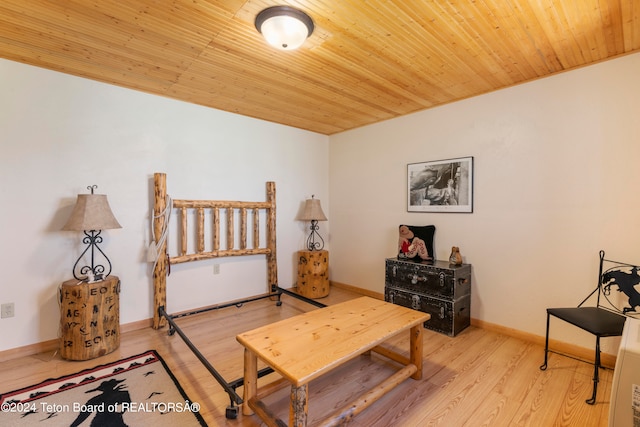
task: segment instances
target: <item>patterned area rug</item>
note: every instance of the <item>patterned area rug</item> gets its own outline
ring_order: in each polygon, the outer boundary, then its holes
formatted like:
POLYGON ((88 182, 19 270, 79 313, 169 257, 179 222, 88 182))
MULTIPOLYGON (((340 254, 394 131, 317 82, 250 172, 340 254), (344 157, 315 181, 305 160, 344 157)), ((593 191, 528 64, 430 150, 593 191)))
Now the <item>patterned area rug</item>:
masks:
POLYGON ((0 395, 0 426, 6 427, 41 426, 90 426, 94 427, 147 426, 207 426, 199 413, 199 403, 190 401, 182 388, 159 355, 151 350, 141 354, 56 379, 50 379, 36 385, 0 395))

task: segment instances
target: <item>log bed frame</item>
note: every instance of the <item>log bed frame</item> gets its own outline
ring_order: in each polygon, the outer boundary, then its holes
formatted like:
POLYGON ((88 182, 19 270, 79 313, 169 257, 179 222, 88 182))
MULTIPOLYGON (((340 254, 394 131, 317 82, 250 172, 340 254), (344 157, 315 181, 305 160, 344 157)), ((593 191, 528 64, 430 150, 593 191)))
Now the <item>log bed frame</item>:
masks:
MULTIPOLYGON (((230 398, 230 403, 226 411, 226 417, 232 419, 237 417, 238 407, 244 401, 236 392, 236 388, 243 385, 244 377, 228 382, 220 375, 209 361, 196 347, 174 321, 178 318, 233 306, 240 307, 245 303, 270 298, 275 299, 277 307, 281 305, 281 295, 286 294, 320 308, 327 305, 278 287, 276 249, 276 188, 274 182, 266 182, 266 201, 254 202, 232 201, 170 199, 167 194, 166 173, 154 173, 154 184, 153 232, 155 237, 168 235, 169 222, 166 213, 174 210, 180 213, 178 229, 178 255, 169 256, 166 238, 159 239, 156 244, 157 258, 153 268, 154 306, 153 329, 159 329, 169 324, 169 335, 178 334, 189 348, 223 388, 230 398), (166 313, 167 300, 166 286, 171 264, 176 264, 222 257, 256 255, 266 255, 268 288, 267 293, 248 297, 240 301, 229 302, 174 315, 166 313), (195 226, 196 234, 195 250, 190 254, 187 238, 189 234, 187 220, 195 212, 196 222, 195 226), (205 250, 205 213, 208 209, 212 213, 213 223, 209 238, 212 242, 212 250, 205 250), (226 209, 226 248, 220 248, 220 215, 226 209), (236 242, 235 221, 237 211, 239 220, 239 242, 236 242), (259 219, 261 210, 266 213, 266 224, 261 224, 259 219), (266 235, 266 244, 261 247, 260 242, 261 229, 266 235), (252 232, 251 247, 247 247, 247 232, 252 232), (253 219, 250 225, 247 220, 249 211, 253 219)), ((265 368, 257 373, 259 378, 272 372, 272 368, 265 368)))

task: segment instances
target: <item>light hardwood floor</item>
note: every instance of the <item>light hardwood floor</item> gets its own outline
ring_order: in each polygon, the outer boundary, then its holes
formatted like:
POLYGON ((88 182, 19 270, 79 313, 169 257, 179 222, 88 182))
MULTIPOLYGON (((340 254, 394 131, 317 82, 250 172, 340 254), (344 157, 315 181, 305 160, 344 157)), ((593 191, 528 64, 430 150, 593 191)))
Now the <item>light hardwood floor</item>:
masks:
MULTIPOLYGON (((545 372, 538 370, 543 358, 543 347, 504 335, 471 326, 455 338, 425 330, 424 347, 424 373, 422 381, 407 380, 354 419, 350 425, 366 427, 379 426, 471 426, 607 426, 612 370, 603 370, 596 404, 592 406, 583 402, 591 393, 592 365, 556 354, 551 354, 548 368, 545 372)), ((234 420, 225 419, 225 409, 229 404, 228 396, 177 335, 169 336, 166 328, 159 330, 147 328, 122 334, 120 348, 108 355, 88 361, 65 361, 52 352, 0 362, 1 391, 8 391, 39 382, 47 378, 57 377, 153 349, 162 356, 191 399, 201 405, 203 417, 210 426, 260 426, 262 422, 255 416, 239 416, 234 420)), ((278 307, 269 299, 179 319, 178 323, 227 381, 242 377, 243 348, 234 338, 238 333, 310 310, 314 307, 283 295, 283 305, 278 307)), ((310 384, 309 417, 310 423, 379 383, 397 368, 394 363, 374 354, 370 356, 361 356, 310 384)), ((287 419, 288 392, 284 390, 267 399, 283 419, 287 419)), ((329 296, 321 301, 327 304, 343 301, 360 295, 334 287, 329 296)), ((387 344, 408 355, 408 338, 403 335, 387 344)), ((273 374, 261 379, 261 383, 271 382, 278 377, 273 374)))

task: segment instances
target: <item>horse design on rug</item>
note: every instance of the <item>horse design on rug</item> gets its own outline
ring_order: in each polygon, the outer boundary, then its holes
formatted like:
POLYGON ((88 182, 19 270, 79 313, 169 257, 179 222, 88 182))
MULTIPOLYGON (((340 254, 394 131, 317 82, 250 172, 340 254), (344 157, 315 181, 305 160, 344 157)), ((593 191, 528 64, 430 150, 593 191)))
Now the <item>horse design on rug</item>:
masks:
POLYGON ((633 266, 629 273, 620 269, 611 269, 604 273, 602 277, 602 284, 603 282, 605 292, 610 293, 612 284, 618 286, 618 292, 623 292, 628 298, 629 307, 623 307, 623 314, 634 311, 636 311, 635 308, 640 306, 640 293, 635 289, 635 285, 640 284, 640 275, 638 275, 638 267, 633 266))
POLYGON ((103 382, 96 388, 87 391, 84 393, 90 393, 98 391, 102 393, 89 399, 83 407, 83 409, 71 425, 71 427, 80 426, 93 412, 95 415, 89 426, 93 427, 127 427, 123 419, 124 410, 118 410, 118 407, 122 408, 123 404, 131 403, 129 392, 125 390, 126 385, 121 383, 126 381, 113 378, 103 382), (116 410, 104 410, 107 408, 116 408, 116 410))

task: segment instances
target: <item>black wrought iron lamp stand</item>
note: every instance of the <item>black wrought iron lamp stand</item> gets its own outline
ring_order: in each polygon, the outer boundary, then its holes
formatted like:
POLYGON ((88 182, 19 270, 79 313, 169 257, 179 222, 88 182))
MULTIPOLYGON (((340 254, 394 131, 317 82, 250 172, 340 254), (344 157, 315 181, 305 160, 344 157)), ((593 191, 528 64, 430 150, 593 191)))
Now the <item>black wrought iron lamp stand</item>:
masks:
POLYGON ((82 241, 87 246, 74 264, 73 270, 73 274, 76 279, 81 280, 88 278, 92 281, 96 280, 100 280, 107 277, 111 272, 112 268, 111 263, 106 254, 102 251, 98 245, 103 242, 103 238, 101 235, 101 230, 83 230, 85 236, 82 241), (91 260, 91 264, 83 266, 78 270, 78 266, 84 256, 90 249, 91 260), (107 270, 103 264, 96 264, 95 259, 96 251, 98 251, 105 259, 108 268, 107 270), (79 271, 79 275, 75 272, 79 271))
POLYGON ((324 247, 324 241, 318 232, 319 228, 318 224, 318 220, 311 220, 311 224, 310 229, 311 231, 307 239, 307 249, 311 251, 318 250, 322 250, 324 247))
POLYGON ((111 262, 99 245, 103 243, 102 230, 109 229, 121 228, 110 209, 106 196, 101 194, 94 194, 97 185, 87 186, 91 194, 79 194, 77 200, 70 217, 62 230, 82 231, 84 235, 82 242, 86 247, 73 266, 73 275, 75 279, 83 281, 92 282, 105 279, 111 272, 111 262), (83 258, 90 253, 90 265, 85 265, 81 267, 83 258), (104 257, 104 262, 95 262, 98 255, 104 257))

